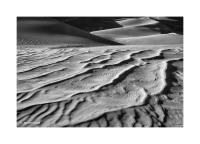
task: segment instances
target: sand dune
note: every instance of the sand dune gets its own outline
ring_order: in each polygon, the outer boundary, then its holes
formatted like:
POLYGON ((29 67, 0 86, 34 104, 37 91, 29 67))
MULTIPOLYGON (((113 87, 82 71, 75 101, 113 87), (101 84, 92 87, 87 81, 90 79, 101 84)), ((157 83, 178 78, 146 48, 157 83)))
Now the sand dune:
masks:
POLYGON ((183 35, 169 32, 164 34, 162 30, 156 30, 149 27, 159 23, 159 21, 148 18, 127 18, 129 19, 115 20, 124 27, 96 31, 89 33, 72 26, 52 19, 40 20, 26 20, 18 21, 18 38, 23 40, 18 42, 17 51, 17 126, 20 127, 172 127, 179 127, 183 126, 183 35))
POLYGON ((97 31, 91 32, 92 34, 103 37, 108 39, 119 38, 134 37, 141 36, 145 36, 157 34, 158 34, 162 33, 160 32, 159 31, 155 29, 151 29, 146 27, 138 26, 139 27, 133 26, 126 26, 128 27, 116 28, 110 29, 97 31))
POLYGON ((62 23, 50 18, 43 18, 45 19, 39 18, 35 18, 31 19, 25 18, 18 18, 17 23, 18 23, 17 28, 17 41, 18 45, 60 45, 79 46, 93 46, 100 45, 117 44, 117 43, 110 41, 106 39, 102 38, 92 35, 87 32, 69 25, 62 23))
POLYGON ((182 44, 183 42, 183 36, 178 34, 171 33, 169 34, 161 34, 146 36, 135 37, 119 38, 114 39, 114 41, 124 44, 133 45, 165 45, 182 44))
POLYGON ((116 22, 125 27, 126 26, 140 26, 145 25, 158 23, 158 21, 151 19, 147 17, 144 17, 140 18, 130 18, 123 20, 118 21, 116 22))
POLYGON ((175 29, 177 29, 175 23, 177 23, 177 21, 173 19, 165 18, 153 18, 153 19, 145 17, 146 18, 134 18, 130 19, 130 18, 123 20, 117 22, 123 26, 123 27, 97 31, 91 32, 92 34, 109 39, 116 42, 123 44, 134 45, 159 45, 178 44, 182 44, 183 42, 183 37, 181 34, 171 33, 175 29), (170 21, 175 25, 174 29, 169 26, 170 21))
POLYGON ((60 17, 58 18, 58 17, 54 19, 56 19, 70 25, 89 32, 94 31, 105 29, 113 28, 122 27, 119 23, 118 24, 116 20, 119 18, 107 17, 73 17, 75 18, 66 17, 68 18, 64 17, 60 17))

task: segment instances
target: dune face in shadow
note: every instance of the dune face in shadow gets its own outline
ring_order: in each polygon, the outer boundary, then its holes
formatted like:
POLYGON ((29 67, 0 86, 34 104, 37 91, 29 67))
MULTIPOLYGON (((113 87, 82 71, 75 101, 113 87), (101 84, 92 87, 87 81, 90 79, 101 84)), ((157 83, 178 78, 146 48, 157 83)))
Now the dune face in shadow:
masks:
MULTIPOLYGON (((27 19, 18 21, 18 38, 23 36, 23 39, 39 40, 42 43, 18 43, 17 50, 17 126, 20 127, 183 127, 183 54, 182 35, 175 33, 169 33, 163 34, 158 30, 154 31, 143 26, 160 23, 153 18, 113 18, 112 20, 121 25, 121 27, 115 27, 104 30, 95 31, 90 33, 70 25, 66 21, 73 22, 81 21, 85 18, 67 18, 63 24, 63 19, 34 19, 29 18, 27 19), (69 44, 78 44, 79 42, 84 46, 74 47, 69 44), (102 36, 101 43, 98 36, 102 36), (111 41, 110 45, 107 41, 111 41)), ((102 17, 99 21, 105 21, 102 17)), ((90 22, 89 18, 85 20, 90 22)))
POLYGON ((118 43, 116 42, 110 41, 106 39, 98 37, 99 36, 92 35, 87 32, 69 25, 58 21, 53 19, 54 18, 31 18, 33 19, 27 18, 18 18, 17 21, 17 33, 18 45, 63 45, 61 44, 70 45, 90 46, 105 45, 111 45, 113 44, 118 45, 118 43))
POLYGON ((119 18, 109 17, 77 17, 73 18, 59 17, 55 17, 55 19, 56 19, 63 22, 67 24, 69 24, 80 29, 82 29, 89 32, 99 30, 112 28, 123 27, 115 21, 120 18, 118 17, 119 18))
POLYGON ((117 22, 122 25, 124 26, 121 28, 116 28, 110 29, 91 32, 92 34, 109 39, 116 42, 128 45, 159 45, 178 44, 182 44, 183 42, 183 20, 181 17, 179 18, 174 17, 170 19, 171 18, 150 18, 145 17, 141 18, 131 18, 119 21, 117 22))

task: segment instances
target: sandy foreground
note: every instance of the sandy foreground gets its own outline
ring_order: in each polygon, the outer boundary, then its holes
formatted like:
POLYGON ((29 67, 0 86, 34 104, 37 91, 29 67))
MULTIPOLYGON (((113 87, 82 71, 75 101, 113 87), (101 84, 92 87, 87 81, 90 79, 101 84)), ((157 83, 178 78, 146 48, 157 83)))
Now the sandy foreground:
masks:
MULTIPOLYGON (((87 31, 76 26, 76 19, 69 19, 65 22, 49 18, 18 19, 17 34, 17 126, 20 127, 183 127, 183 34, 179 27, 181 27, 179 19, 167 18, 155 18, 141 17, 139 18, 125 18, 110 20, 112 23, 116 23, 117 27, 100 30, 92 29, 87 31)), ((109 19, 105 22, 109 26, 109 19)))

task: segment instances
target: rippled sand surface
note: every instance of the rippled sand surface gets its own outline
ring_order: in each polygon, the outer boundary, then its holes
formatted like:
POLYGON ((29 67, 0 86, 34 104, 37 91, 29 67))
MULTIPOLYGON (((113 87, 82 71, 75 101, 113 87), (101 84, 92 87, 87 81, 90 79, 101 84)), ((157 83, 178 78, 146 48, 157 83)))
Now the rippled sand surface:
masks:
MULTIPOLYGON (((20 127, 179 127, 183 126, 183 48, 182 35, 169 32, 164 34, 160 33, 159 31, 141 27, 141 26, 146 25, 158 24, 159 22, 154 19, 144 18, 135 19, 117 20, 116 22, 123 26, 111 29, 95 31, 90 33, 73 28, 68 35, 60 35, 56 37, 44 35, 47 32, 41 31, 35 33, 26 31, 19 34, 22 38, 26 32, 26 36, 18 43, 17 50, 17 126, 20 127), (31 43, 26 40, 27 36, 30 39, 35 39, 31 43), (72 46, 72 44, 81 44, 81 46, 72 46), (76 31, 76 35, 72 37, 73 31, 76 31), (33 43, 36 39, 39 43, 33 43)), ((35 25, 37 30, 37 24, 30 27, 35 30, 35 25)), ((66 29, 74 26, 62 26, 66 29)), ((24 31, 24 23, 21 27, 24 31)))

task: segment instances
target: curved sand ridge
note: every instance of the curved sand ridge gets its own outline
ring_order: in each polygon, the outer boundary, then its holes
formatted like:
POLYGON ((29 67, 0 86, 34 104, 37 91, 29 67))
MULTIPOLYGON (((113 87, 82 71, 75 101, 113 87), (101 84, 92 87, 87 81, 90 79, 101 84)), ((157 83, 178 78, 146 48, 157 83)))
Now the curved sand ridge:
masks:
POLYGON ((166 52, 172 50, 173 54, 175 54, 182 49, 180 45, 170 46, 111 46, 84 48, 78 48, 75 52, 65 48, 41 48, 44 52, 50 54, 45 58, 39 55, 43 55, 39 49, 32 49, 24 51, 21 49, 18 50, 18 63, 23 63, 18 65, 19 72, 18 75, 18 126, 64 126, 71 125, 92 119, 107 112, 113 111, 143 104, 148 95, 155 95, 161 92, 165 86, 165 73, 168 61, 181 59, 181 56, 177 55, 173 57, 169 57, 166 52), (165 53, 165 58, 159 60, 154 60, 153 58, 165 53), (26 55, 30 55, 30 50, 32 54, 33 52, 32 59, 38 59, 33 62, 31 59, 27 60, 26 55), (26 65, 30 66, 32 68, 27 70, 26 65), (35 123, 31 123, 34 119, 35 123), (29 62, 24 63, 25 60, 29 62))

